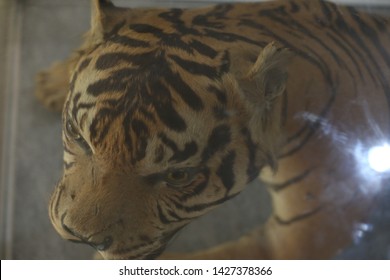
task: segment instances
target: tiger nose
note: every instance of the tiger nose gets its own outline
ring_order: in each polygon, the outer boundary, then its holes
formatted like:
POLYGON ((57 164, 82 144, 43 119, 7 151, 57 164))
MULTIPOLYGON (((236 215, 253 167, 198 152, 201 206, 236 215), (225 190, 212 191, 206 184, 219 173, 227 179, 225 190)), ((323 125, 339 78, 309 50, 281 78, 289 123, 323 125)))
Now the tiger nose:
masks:
POLYGON ((111 245, 113 240, 112 239, 110 236, 108 236, 104 238, 104 240, 100 243, 98 243, 82 239, 67 239, 70 241, 75 243, 79 243, 86 244, 90 246, 99 251, 104 251, 108 249, 111 245))
POLYGON ((99 242, 97 242, 93 240, 91 240, 91 237, 86 237, 81 234, 77 233, 77 232, 66 225, 62 219, 61 225, 63 229, 66 233, 70 235, 70 237, 66 238, 68 240, 75 243, 81 243, 89 245, 99 251, 104 251, 108 249, 112 244, 113 240, 111 236, 108 236, 104 237, 103 241, 99 242))

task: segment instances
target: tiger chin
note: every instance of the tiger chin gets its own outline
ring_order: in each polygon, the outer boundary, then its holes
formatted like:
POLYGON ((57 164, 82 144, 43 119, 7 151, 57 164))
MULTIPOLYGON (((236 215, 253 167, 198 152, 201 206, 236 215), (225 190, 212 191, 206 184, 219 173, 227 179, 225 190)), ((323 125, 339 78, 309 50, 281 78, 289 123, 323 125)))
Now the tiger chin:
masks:
POLYGON ((108 0, 93 0, 91 27, 81 47, 67 58, 38 75, 36 95, 48 109, 62 110, 64 157, 64 172, 51 197, 49 215, 54 228, 64 239, 91 245, 106 259, 152 259, 160 255, 173 235, 187 224, 240 193, 248 183, 259 177, 268 187, 273 203, 273 212, 268 221, 241 238, 203 251, 183 254, 163 254, 161 258, 212 259, 319 259, 330 258, 351 243, 355 226, 366 218, 379 192, 367 192, 350 148, 357 141, 364 144, 376 143, 388 132, 389 116, 379 112, 386 102, 386 82, 384 73, 389 73, 390 65, 383 62, 390 54, 383 46, 389 43, 389 18, 374 17, 349 8, 321 1, 301 0, 227 4, 195 9, 130 9, 117 7, 108 0), (365 104, 350 103, 351 98, 365 104))

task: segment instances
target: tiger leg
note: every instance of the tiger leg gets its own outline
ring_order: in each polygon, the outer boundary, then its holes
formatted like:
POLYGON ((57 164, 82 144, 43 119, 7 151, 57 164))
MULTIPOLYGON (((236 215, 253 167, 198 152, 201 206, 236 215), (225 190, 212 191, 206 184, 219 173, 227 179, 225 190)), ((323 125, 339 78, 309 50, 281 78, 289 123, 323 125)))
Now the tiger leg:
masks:
POLYGON ((275 217, 271 217, 265 225, 257 227, 239 239, 224 243, 212 248, 191 253, 164 253, 159 259, 201 259, 205 260, 226 259, 226 260, 241 259, 331 259, 351 242, 353 231, 353 224, 345 224, 346 220, 340 218, 336 211, 329 211, 315 215, 295 224, 284 224, 279 222, 275 217), (336 227, 342 223, 342 229, 336 227))
POLYGON ((224 259, 228 260, 239 259, 269 259, 269 245, 266 240, 264 235, 265 231, 263 226, 258 226, 249 233, 244 235, 237 240, 235 240, 218 245, 211 248, 190 253, 174 253, 168 252, 161 255, 159 259, 194 259, 209 260, 224 259))
POLYGON ((36 77, 36 82, 35 95, 38 100, 48 109, 53 111, 61 112, 66 96, 68 92, 70 75, 70 65, 72 64, 69 59, 64 61, 58 62, 53 63, 52 66, 38 73, 36 77))

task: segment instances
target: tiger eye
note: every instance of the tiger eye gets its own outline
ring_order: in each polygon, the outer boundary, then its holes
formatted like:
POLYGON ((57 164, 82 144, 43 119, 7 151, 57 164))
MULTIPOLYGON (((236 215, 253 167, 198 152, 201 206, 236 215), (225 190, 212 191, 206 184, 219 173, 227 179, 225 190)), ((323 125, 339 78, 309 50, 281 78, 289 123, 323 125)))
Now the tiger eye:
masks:
POLYGON ((66 133, 72 138, 76 140, 81 138, 80 134, 79 133, 72 122, 68 120, 66 123, 66 133))
POLYGON ((82 148, 89 154, 93 153, 91 148, 84 138, 81 135, 76 127, 75 127, 73 122, 69 120, 66 123, 65 127, 65 131, 68 136, 73 140, 82 148))
POLYGON ((188 173, 184 171, 173 171, 175 172, 170 172, 168 175, 168 177, 172 180, 178 180, 176 181, 187 180, 188 178, 188 173))
POLYGON ((190 183, 192 178, 188 172, 184 170, 178 170, 174 171, 171 171, 166 174, 165 180, 169 185, 176 186, 182 186, 187 184, 190 183))

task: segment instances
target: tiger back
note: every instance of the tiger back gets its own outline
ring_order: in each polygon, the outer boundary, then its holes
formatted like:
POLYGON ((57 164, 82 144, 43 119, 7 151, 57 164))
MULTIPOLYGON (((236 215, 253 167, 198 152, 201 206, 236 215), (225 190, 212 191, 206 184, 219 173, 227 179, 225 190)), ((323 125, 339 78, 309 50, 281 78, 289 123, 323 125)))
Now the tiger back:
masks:
POLYGON ((58 233, 66 239, 89 244, 96 248, 104 258, 154 258, 163 251, 169 239, 186 224, 239 194, 247 184, 260 175, 271 195, 274 210, 268 221, 241 238, 204 251, 161 257, 215 259, 228 258, 245 259, 262 258, 285 259, 330 258, 351 242, 355 228, 364 222, 377 197, 382 191, 386 176, 370 169, 364 159, 370 147, 387 143, 389 136, 389 88, 390 52, 389 19, 363 13, 351 8, 320 1, 299 0, 227 4, 195 9, 128 9, 115 7, 111 2, 95 0, 93 4, 92 26, 81 48, 68 59, 47 71, 52 78, 51 84, 41 79, 36 94, 49 106, 61 108, 65 98, 58 90, 68 92, 63 111, 64 174, 51 198, 49 210, 51 220, 58 233), (68 78, 69 86, 64 90, 64 81, 68 78))

